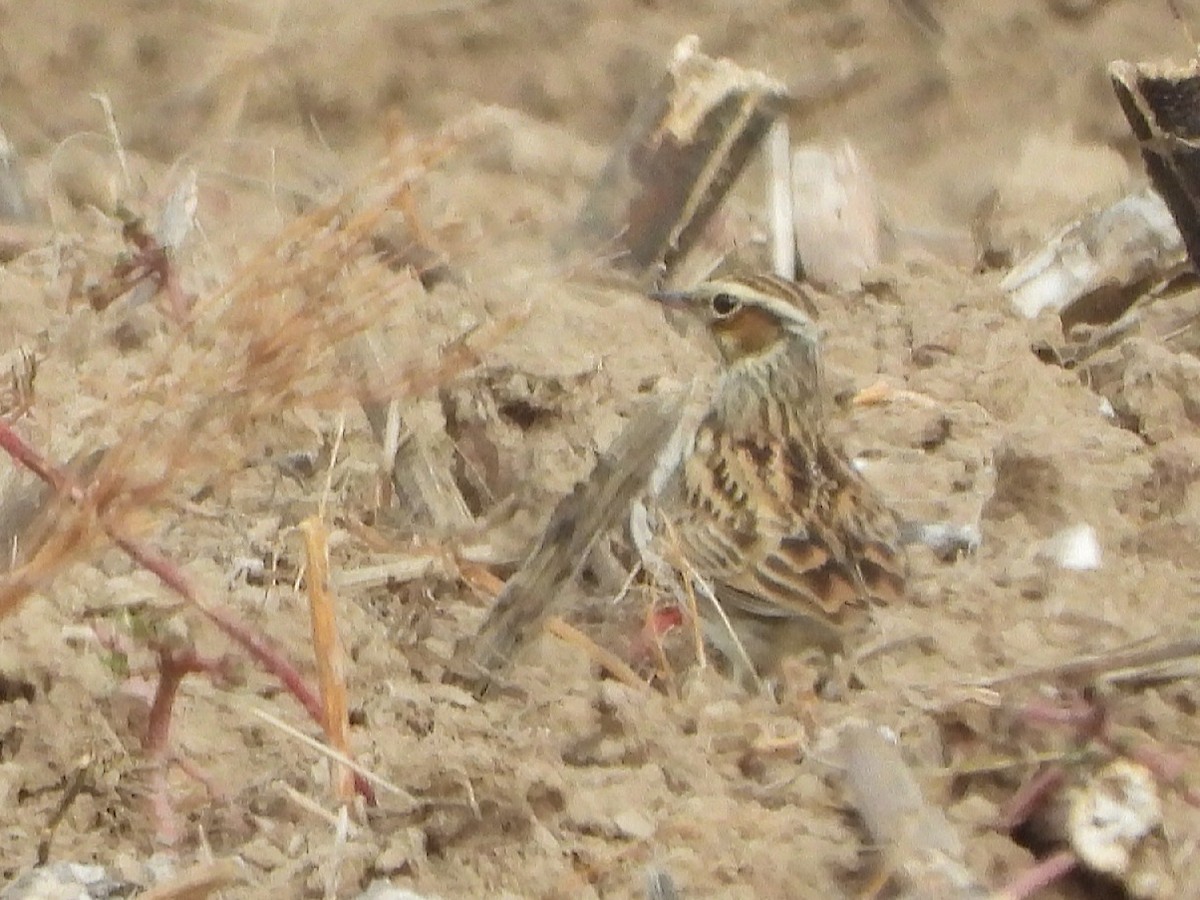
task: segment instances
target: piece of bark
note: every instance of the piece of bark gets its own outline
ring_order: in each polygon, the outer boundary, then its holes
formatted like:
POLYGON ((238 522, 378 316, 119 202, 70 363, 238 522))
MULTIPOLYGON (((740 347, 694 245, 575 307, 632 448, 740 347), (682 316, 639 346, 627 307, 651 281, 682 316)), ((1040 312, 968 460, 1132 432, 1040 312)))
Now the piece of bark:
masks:
POLYGON ((797 148, 792 157, 793 218, 799 265, 806 279, 835 290, 851 291, 860 289, 865 274, 880 264, 882 224, 878 193, 869 169, 851 144, 845 141, 832 148, 810 145, 797 148))
POLYGON ((1165 201, 1180 231, 1193 267, 1200 271, 1200 59, 1186 65, 1113 62, 1108 69, 1119 102, 1134 134, 1139 140, 1144 163, 1153 183, 1165 201))
POLYGON ((591 474, 558 503, 535 547, 517 572, 510 578, 474 636, 459 642, 450 676, 465 683, 478 696, 484 695, 493 676, 511 664, 519 652, 539 633, 566 585, 584 564, 595 541, 624 518, 634 498, 645 489, 666 444, 679 425, 685 394, 654 399, 630 422, 606 452, 599 457, 591 474))
POLYGON ((1182 238, 1167 205, 1155 190, 1145 188, 1071 222, 1047 241, 1045 245, 1016 264, 1000 283, 1015 308, 1029 319, 1047 310, 1059 313, 1066 329, 1078 323, 1106 323, 1116 321, 1140 296, 1177 275, 1186 259, 1182 238))
POLYGON ((839 736, 840 753, 846 782, 855 807, 874 843, 883 853, 886 870, 894 873, 902 884, 902 897, 976 898, 986 897, 989 893, 963 863, 964 848, 945 815, 925 800, 897 745, 875 726, 858 722, 845 724, 839 736))
POLYGON ((623 270, 654 280, 670 272, 697 240, 787 101, 786 87, 758 71, 743 69, 727 59, 714 59, 699 52, 694 35, 678 42, 664 78, 643 96, 616 149, 591 192, 563 250, 599 252, 623 270))

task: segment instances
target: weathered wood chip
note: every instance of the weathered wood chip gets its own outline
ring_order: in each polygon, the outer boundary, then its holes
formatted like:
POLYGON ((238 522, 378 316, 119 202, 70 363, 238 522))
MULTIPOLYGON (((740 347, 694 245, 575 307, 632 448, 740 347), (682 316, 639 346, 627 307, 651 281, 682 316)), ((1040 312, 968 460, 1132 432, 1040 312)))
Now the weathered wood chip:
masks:
POLYGON ((507 667, 534 636, 538 635, 559 598, 563 585, 570 581, 585 562, 596 540, 623 519, 635 497, 645 489, 662 451, 679 424, 686 394, 656 398, 645 405, 597 462, 591 474, 557 504, 544 531, 527 559, 508 581, 475 635, 459 644, 451 678, 461 678, 480 696, 488 689, 492 676, 507 667))
POLYGON ((785 86, 758 71, 743 69, 727 59, 714 59, 699 52, 696 37, 680 40, 664 78, 643 96, 618 145, 591 192, 562 249, 597 251, 610 258, 618 268, 653 280, 670 271, 693 247, 785 104, 788 96, 785 86))

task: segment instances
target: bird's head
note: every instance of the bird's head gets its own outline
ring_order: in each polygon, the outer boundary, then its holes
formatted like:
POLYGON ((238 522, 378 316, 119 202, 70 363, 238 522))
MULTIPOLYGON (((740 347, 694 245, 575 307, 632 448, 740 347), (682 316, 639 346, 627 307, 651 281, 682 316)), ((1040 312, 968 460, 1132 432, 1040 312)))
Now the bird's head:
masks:
POLYGON ((772 276, 754 275, 710 280, 686 291, 662 291, 650 295, 668 307, 684 310, 701 321, 715 342, 727 366, 733 368, 745 363, 755 363, 775 357, 782 351, 799 348, 815 358, 820 341, 820 332, 814 320, 815 308, 802 287, 794 282, 772 276))

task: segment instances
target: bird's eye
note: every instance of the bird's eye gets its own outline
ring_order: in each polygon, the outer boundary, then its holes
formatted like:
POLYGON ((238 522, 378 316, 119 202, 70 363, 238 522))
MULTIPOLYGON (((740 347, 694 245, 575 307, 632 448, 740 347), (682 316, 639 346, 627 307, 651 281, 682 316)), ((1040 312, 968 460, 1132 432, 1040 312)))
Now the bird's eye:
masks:
POLYGON ((728 293, 719 293, 712 297, 711 303, 713 311, 717 316, 724 317, 729 315, 740 306, 740 301, 735 297, 728 293))

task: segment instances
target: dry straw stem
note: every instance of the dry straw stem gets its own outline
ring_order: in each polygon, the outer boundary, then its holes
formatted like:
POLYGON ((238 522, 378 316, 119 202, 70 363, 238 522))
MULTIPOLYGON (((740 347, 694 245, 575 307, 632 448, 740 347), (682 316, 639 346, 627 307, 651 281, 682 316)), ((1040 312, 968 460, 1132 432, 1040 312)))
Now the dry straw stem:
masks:
POLYGON ((138 895, 139 900, 204 900, 220 891, 246 881, 246 873, 242 865, 236 860, 228 858, 200 863, 192 866, 168 881, 146 891, 138 895))
MULTIPOLYGON (((682 574, 681 580, 685 592, 690 619, 695 656, 698 666, 703 669, 707 667, 707 656, 704 643, 702 620, 699 610, 696 592, 696 576, 685 556, 676 531, 665 519, 663 523, 667 535, 675 569, 682 574)), ((718 612, 734 643, 740 652, 744 663, 753 671, 753 666, 740 640, 737 636, 719 604, 717 604, 718 612)))
MULTIPOLYGON (((335 599, 330 589, 329 558, 326 527, 319 517, 312 516, 300 524, 306 551, 306 582, 310 607, 313 647, 316 660, 318 682, 324 713, 324 728, 330 744, 344 755, 350 756, 348 709, 344 657, 336 622, 335 599)), ((338 800, 349 803, 354 793, 353 772, 337 763, 331 765, 332 780, 338 800)))
POLYGON ((559 617, 552 617, 545 623, 545 630, 569 645, 579 650, 594 662, 624 684, 639 691, 648 691, 648 686, 631 667, 612 652, 602 647, 582 632, 559 617))
POLYGON ((360 782, 367 783, 381 788, 402 800, 409 810, 418 808, 421 804, 413 795, 347 756, 322 743, 267 712, 254 706, 244 704, 236 707, 232 706, 228 708, 247 712, 296 741, 331 760, 335 760, 354 771, 360 782))

